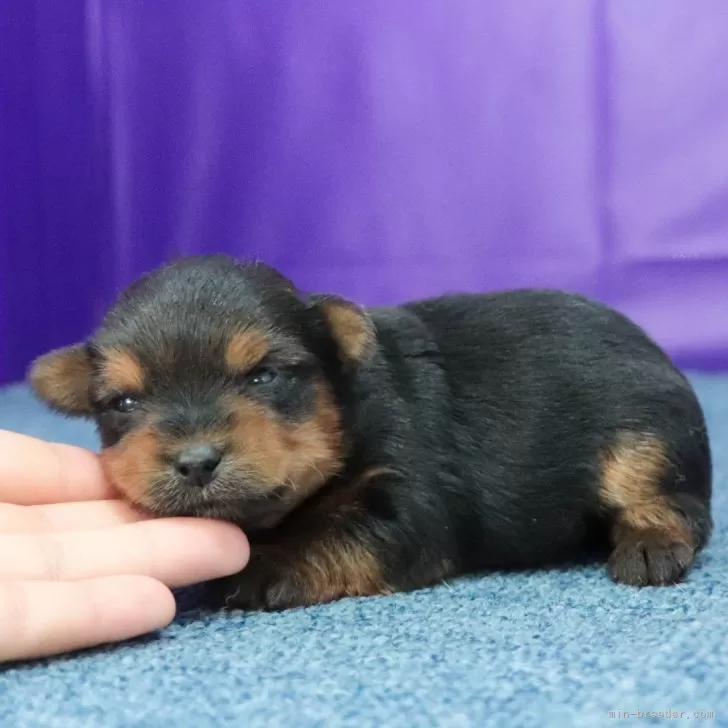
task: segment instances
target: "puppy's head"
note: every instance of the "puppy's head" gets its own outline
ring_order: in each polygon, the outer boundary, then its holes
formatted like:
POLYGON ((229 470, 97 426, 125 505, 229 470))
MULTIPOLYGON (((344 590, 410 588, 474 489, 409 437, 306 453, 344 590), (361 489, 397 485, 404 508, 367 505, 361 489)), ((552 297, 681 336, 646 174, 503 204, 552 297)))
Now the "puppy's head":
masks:
POLYGON ((368 314, 355 305, 333 296, 303 297, 288 280, 266 265, 239 263, 220 255, 184 259, 135 282, 120 298, 94 336, 85 343, 52 352, 39 358, 31 367, 30 380, 36 393, 51 407, 66 414, 95 418, 101 438, 101 458, 109 478, 128 499, 154 514, 204 516, 232 519, 250 530, 271 527, 340 470, 343 453, 342 411, 336 382, 373 353, 376 338, 368 314))

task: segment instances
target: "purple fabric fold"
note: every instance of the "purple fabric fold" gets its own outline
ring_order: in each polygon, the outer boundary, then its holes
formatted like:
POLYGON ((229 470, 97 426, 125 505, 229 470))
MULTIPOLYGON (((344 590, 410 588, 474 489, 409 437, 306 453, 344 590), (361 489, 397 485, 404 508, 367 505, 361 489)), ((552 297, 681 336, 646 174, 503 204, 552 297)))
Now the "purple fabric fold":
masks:
POLYGON ((631 315, 688 369, 728 369, 728 27, 723 0, 704 0, 698 8, 678 0, 543 2, 375 0, 367 3, 236 2, 108 0, 63 7, 39 1, 11 5, 0 20, 0 125, 0 381, 17 380, 37 353, 84 337, 119 290, 143 272, 182 254, 221 251, 264 260, 288 273, 303 289, 331 290, 371 305, 455 291, 548 285, 588 293, 631 315))

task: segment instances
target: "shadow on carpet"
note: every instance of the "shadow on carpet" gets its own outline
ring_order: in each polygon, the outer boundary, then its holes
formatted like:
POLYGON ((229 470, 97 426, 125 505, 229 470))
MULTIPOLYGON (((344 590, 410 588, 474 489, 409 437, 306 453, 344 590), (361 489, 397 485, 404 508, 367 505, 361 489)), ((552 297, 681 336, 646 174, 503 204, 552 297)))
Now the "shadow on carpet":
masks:
MULTIPOLYGON (((608 726, 627 721, 636 724, 663 723, 657 713, 674 712, 668 724, 728 726, 728 377, 701 375, 693 378, 708 418, 715 459, 714 538, 684 585, 662 589, 636 589, 612 584, 599 566, 463 579, 408 595, 343 600, 335 604, 277 614, 215 615, 194 612, 194 593, 186 593, 178 620, 160 634, 120 646, 0 671, 0 727, 43 726, 105 728, 147 726, 325 727, 504 726, 608 726)), ((0 391, 0 428, 94 448, 97 440, 90 425, 49 415, 21 386, 0 391)))

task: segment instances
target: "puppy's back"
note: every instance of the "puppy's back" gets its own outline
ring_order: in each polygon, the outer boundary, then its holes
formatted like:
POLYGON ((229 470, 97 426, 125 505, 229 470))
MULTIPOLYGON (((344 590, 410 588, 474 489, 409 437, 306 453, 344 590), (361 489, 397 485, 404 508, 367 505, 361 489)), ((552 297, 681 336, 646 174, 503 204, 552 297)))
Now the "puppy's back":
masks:
MULTIPOLYGON (((406 304, 401 308, 421 322, 443 381, 433 392, 447 392, 449 402, 442 411, 440 449, 450 449, 450 472, 458 473, 461 487, 470 491, 478 505, 471 516, 489 528, 488 548, 483 550, 494 563, 531 563, 583 538, 587 515, 600 511, 608 498, 630 490, 624 478, 639 481, 641 466, 646 473, 651 456, 656 468, 645 488, 662 489, 677 497, 681 488, 704 503, 710 496, 710 455, 702 410, 689 383, 660 348, 638 326, 619 313, 582 296, 547 290, 519 290, 486 295, 470 294, 449 296, 406 304), (621 457, 622 481, 612 486, 604 481, 609 456, 621 457), (679 478, 668 483, 670 468, 657 475, 658 461, 680 464, 679 478)), ((706 522, 706 537, 711 526, 701 507, 700 519, 706 522)))

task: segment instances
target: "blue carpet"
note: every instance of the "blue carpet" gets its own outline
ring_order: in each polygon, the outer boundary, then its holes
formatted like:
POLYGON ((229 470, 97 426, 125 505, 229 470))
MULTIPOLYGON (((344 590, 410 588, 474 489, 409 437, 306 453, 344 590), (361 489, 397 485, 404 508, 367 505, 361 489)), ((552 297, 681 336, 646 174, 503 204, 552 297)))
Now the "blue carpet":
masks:
MULTIPOLYGON (((728 378, 701 376, 694 379, 708 415, 715 455, 715 537, 686 584, 674 588, 641 590, 613 585, 600 567, 465 579, 409 595, 345 601, 326 606, 277 614, 211 616, 187 611, 164 633, 133 643, 0 672, 0 727, 46 726, 107 728, 137 726, 237 726, 244 728, 287 726, 375 726, 411 728, 415 726, 609 726, 626 721, 639 725, 664 721, 636 717, 637 711, 685 711, 683 720, 671 719, 669 725, 728 725, 728 378), (699 719, 693 711, 713 712, 713 718, 699 719)), ((0 393, 0 427, 95 448, 94 433, 83 423, 63 421, 45 412, 19 387, 0 393)))

